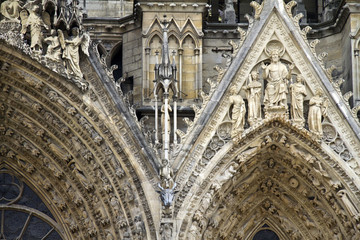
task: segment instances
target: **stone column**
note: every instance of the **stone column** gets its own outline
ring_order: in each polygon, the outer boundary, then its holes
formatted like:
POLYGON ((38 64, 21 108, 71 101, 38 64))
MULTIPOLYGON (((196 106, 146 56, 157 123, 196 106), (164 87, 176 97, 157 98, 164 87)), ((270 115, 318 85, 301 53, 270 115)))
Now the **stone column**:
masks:
POLYGON ((145 100, 148 100, 150 95, 150 83, 149 85, 150 77, 150 73, 149 69, 150 63, 150 51, 151 49, 147 47, 146 49, 145 47, 145 64, 146 68, 145 77, 145 81, 143 85, 144 89, 144 96, 145 100))
POLYGON ((359 64, 360 58, 359 60, 360 51, 359 47, 360 39, 354 39, 352 44, 353 48, 352 60, 353 64, 352 64, 353 92, 353 101, 355 107, 356 105, 356 104, 360 102, 360 77, 359 64))
POLYGON ((181 48, 178 49, 179 61, 179 99, 181 102, 182 98, 182 71, 183 67, 182 69, 183 55, 183 49, 181 48))
POLYGON ((200 49, 196 48, 195 50, 194 48, 195 62, 195 87, 196 99, 199 99, 201 86, 200 87, 201 83, 199 80, 199 68, 200 70, 199 63, 200 65, 199 57, 200 49))

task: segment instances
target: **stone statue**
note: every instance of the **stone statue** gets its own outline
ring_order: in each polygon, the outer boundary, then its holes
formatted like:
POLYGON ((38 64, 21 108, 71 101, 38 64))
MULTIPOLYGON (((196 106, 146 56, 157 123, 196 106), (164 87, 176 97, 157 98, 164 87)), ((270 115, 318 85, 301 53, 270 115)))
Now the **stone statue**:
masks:
POLYGON ((230 92, 231 96, 229 98, 230 106, 233 106, 231 120, 232 118, 232 130, 231 134, 233 138, 235 136, 240 132, 240 133, 244 130, 245 120, 245 112, 246 114, 245 104, 242 97, 238 94, 236 92, 236 87, 234 86, 230 88, 230 92))
POLYGON ((32 5, 32 6, 29 10, 29 14, 28 16, 26 10, 21 11, 21 18, 22 28, 21 33, 24 34, 26 33, 28 27, 30 26, 31 43, 30 48, 34 51, 41 52, 42 50, 42 43, 43 39, 42 28, 43 27, 48 30, 49 26, 45 24, 45 23, 39 14, 40 8, 36 5, 32 5))
POLYGON ((136 216, 135 215, 134 221, 135 225, 135 229, 134 233, 135 233, 134 239, 141 240, 145 239, 146 235, 145 225, 144 224, 140 215, 136 216))
POLYGON ((169 189, 173 187, 174 183, 173 178, 173 172, 170 166, 169 167, 169 162, 167 159, 163 159, 162 162, 162 166, 160 169, 161 187, 165 189, 169 189))
POLYGON ((249 81, 248 85, 243 88, 246 90, 248 103, 248 119, 250 126, 254 125, 256 123, 260 120, 261 120, 261 104, 260 100, 261 96, 261 89, 262 85, 261 84, 258 80, 259 80, 259 74, 255 71, 253 71, 249 77, 249 81))
MULTIPOLYGON (((165 132, 165 104, 162 104, 161 111, 161 120, 162 134, 166 133, 165 132)), ((166 122, 167 126, 168 134, 170 134, 171 128, 170 120, 170 116, 169 112, 172 112, 172 109, 169 103, 168 106, 168 110, 167 108, 169 118, 168 118, 166 122)))
POLYGON ((337 197, 338 195, 341 199, 346 208, 353 217, 359 218, 359 211, 356 206, 357 205, 354 205, 350 199, 346 190, 344 189, 337 191, 337 197))
POLYGON ((236 163, 232 163, 225 171, 214 179, 214 183, 212 184, 212 188, 216 189, 214 190, 219 190, 223 184, 225 184, 228 180, 232 178, 237 171, 237 169, 239 166, 240 165, 236 163))
POLYGON ((235 10, 233 5, 233 1, 231 0, 226 0, 225 2, 224 19, 225 17, 224 22, 230 24, 235 24, 236 22, 236 17, 235 10))
POLYGON ((324 99, 322 91, 319 89, 317 89, 314 96, 310 99, 309 107, 308 122, 309 130, 314 133, 320 136, 322 136, 323 133, 322 128, 322 116, 326 116, 327 104, 327 100, 324 99))
POLYGON ((301 127, 303 127, 305 121, 303 115, 303 104, 304 98, 307 94, 305 87, 302 83, 303 79, 302 75, 298 75, 296 79, 296 83, 291 84, 290 88, 291 94, 291 114, 293 122, 297 125, 301 127))
POLYGON ((64 51, 62 56, 65 62, 66 70, 67 68, 68 75, 76 75, 74 76, 78 79, 82 79, 83 78, 83 74, 81 71, 79 63, 80 61, 79 48, 81 48, 84 53, 88 56, 89 56, 88 49, 90 41, 89 35, 84 33, 82 36, 79 36, 79 28, 75 27, 74 27, 71 32, 72 32, 72 36, 68 39, 63 39, 63 36, 59 35, 60 39, 60 42, 64 51))
MULTIPOLYGON (((52 29, 51 32, 51 36, 48 37, 44 39, 44 43, 45 41, 48 45, 47 52, 45 56, 47 58, 57 62, 61 61, 61 55, 62 55, 60 42, 58 36, 56 36, 56 30, 52 29)), ((62 31, 60 30, 58 30, 58 32, 62 31)), ((60 33, 59 33, 59 35, 62 34, 60 33)))
POLYGON ((83 173, 83 172, 79 166, 76 162, 77 161, 73 160, 69 162, 69 166, 72 168, 72 171, 74 174, 78 179, 84 187, 85 189, 89 191, 89 190, 93 189, 93 186, 83 173))
MULTIPOLYGON (((287 67, 284 64, 280 62, 280 58, 283 53, 283 47, 279 45, 280 43, 276 46, 273 42, 272 46, 270 41, 267 47, 266 52, 270 55, 271 62, 269 65, 265 65, 262 61, 263 76, 266 81, 267 79, 267 85, 265 91, 264 102, 265 106, 270 108, 274 107, 279 106, 286 108, 287 106, 287 95, 288 91, 287 87, 287 83, 291 76, 291 71, 287 71, 287 67)), ((292 70, 294 66, 293 63, 289 68, 292 70)))
POLYGON ((172 235, 172 225, 171 227, 170 223, 166 223, 162 225, 160 231, 161 236, 161 240, 167 240, 171 239, 172 235))
POLYGON ((19 0, 5 0, 1 5, 1 14, 2 14, 4 18, 2 21, 2 22, 7 21, 11 21, 19 23, 20 11, 22 8, 20 5, 19 0))

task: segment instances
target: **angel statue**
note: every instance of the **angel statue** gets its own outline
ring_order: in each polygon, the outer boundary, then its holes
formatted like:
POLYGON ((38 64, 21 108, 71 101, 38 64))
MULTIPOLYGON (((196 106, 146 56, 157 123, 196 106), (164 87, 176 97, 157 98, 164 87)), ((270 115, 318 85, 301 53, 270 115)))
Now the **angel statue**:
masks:
POLYGON ((88 49, 89 47, 90 41, 90 37, 89 35, 85 33, 80 36, 79 35, 79 28, 75 26, 72 30, 72 36, 68 39, 64 39, 63 35, 61 34, 60 33, 59 38, 62 48, 63 48, 63 52, 62 56, 64 60, 66 69, 67 69, 68 77, 70 77, 70 75, 74 75, 77 79, 82 79, 83 75, 80 68, 79 62, 80 62, 79 48, 80 46, 82 50, 88 57, 89 55, 88 49))
POLYGON ((4 20, 3 18, 2 22, 7 21, 13 21, 19 23, 20 11, 22 8, 20 5, 19 0, 5 0, 1 5, 1 13, 4 17, 4 20))
POLYGON ((46 20, 45 19, 46 23, 44 22, 43 18, 49 14, 44 15, 44 17, 41 17, 39 13, 40 9, 38 5, 35 5, 31 3, 29 3, 24 6, 24 8, 28 9, 28 10, 30 14, 28 16, 28 12, 26 10, 22 10, 20 14, 21 21, 22 27, 21 33, 24 34, 27 32, 27 28, 30 26, 31 43, 30 48, 34 51, 41 52, 42 50, 42 43, 43 39, 42 28, 43 27, 48 30, 49 28, 50 22, 46 20))
MULTIPOLYGON (((57 62, 59 62, 61 59, 62 52, 60 51, 62 50, 60 44, 59 38, 60 37, 56 36, 56 30, 52 29, 51 32, 51 36, 48 37, 43 40, 48 44, 47 52, 45 56, 46 57, 57 62)), ((60 35, 62 35, 62 33, 60 29, 58 31, 59 36, 60 35)))

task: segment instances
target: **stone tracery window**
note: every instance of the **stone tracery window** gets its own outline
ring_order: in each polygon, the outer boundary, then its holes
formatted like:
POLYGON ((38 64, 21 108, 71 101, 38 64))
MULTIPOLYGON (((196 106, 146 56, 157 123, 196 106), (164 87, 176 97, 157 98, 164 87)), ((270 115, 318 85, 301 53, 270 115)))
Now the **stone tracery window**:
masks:
POLYGON ((0 172, 0 240, 11 239, 50 239, 52 240, 63 239, 61 229, 48 208, 32 189, 18 178, 5 169, 1 169, 0 172))

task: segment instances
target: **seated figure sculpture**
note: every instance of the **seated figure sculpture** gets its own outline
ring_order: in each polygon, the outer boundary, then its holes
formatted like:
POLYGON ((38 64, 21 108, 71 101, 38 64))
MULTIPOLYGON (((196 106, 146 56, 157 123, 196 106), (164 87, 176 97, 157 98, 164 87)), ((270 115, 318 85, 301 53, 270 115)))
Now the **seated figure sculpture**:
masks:
POLYGON ((270 57, 271 62, 268 66, 262 61, 263 76, 264 80, 267 80, 267 85, 265 90, 264 103, 266 108, 275 108, 279 107, 282 108, 287 109, 287 102, 288 86, 287 88, 288 81, 291 77, 291 71, 294 67, 294 65, 289 66, 289 72, 285 64, 280 61, 280 58, 283 53, 283 48, 280 42, 275 43, 269 42, 266 51, 270 57))

